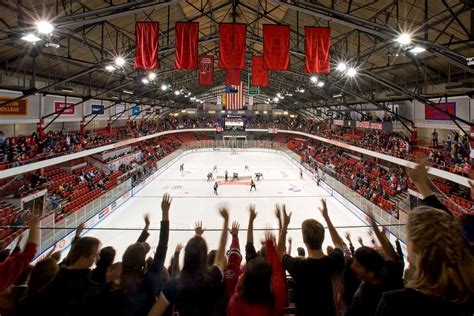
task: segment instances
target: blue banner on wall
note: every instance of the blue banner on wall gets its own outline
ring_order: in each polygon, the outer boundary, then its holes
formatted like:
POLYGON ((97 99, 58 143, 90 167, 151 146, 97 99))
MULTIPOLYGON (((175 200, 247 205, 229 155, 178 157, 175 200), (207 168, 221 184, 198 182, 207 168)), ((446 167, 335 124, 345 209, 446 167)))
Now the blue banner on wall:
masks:
POLYGON ((140 107, 138 106, 136 106, 132 108, 132 115, 139 115, 140 113, 140 107))
POLYGON ((104 106, 100 104, 91 104, 91 114, 104 114, 104 106))

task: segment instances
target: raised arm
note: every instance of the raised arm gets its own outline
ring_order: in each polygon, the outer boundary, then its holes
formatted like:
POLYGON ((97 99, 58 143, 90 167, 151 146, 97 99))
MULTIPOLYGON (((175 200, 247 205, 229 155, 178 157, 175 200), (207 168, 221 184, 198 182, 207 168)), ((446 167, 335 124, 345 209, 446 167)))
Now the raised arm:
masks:
POLYGON ((225 247, 227 240, 227 236, 229 220, 229 214, 227 209, 224 205, 219 208, 219 211, 224 220, 223 228, 221 234, 219 245, 218 249, 217 250, 214 265, 218 266, 222 272, 225 271, 226 265, 225 251, 225 247))
POLYGON ((137 238, 137 242, 145 242, 149 236, 150 235, 148 231, 150 225, 150 221, 149 214, 145 214, 144 218, 145 224, 145 225, 138 239, 137 238))
POLYGON ((368 213, 369 224, 370 223, 375 234, 381 245, 384 254, 386 259, 393 262, 397 262, 398 256, 394 249, 383 232, 379 230, 377 224, 374 219, 374 215, 370 210, 368 213))
POLYGON ((178 276, 180 272, 180 268, 179 263, 180 253, 183 247, 183 245, 179 243, 176 247, 175 249, 172 266, 171 277, 172 278, 174 278, 178 276))
POLYGON ((282 258, 285 254, 286 239, 287 231, 288 226, 290 222, 292 213, 287 214, 286 210, 286 206, 284 204, 280 207, 278 204, 277 209, 278 209, 280 214, 281 214, 282 224, 280 231, 277 248, 278 250, 278 255, 282 258))
POLYGON ((149 269, 155 273, 159 273, 163 267, 166 255, 168 245, 169 233, 169 211, 172 200, 169 194, 165 193, 163 197, 161 205, 162 215, 162 219, 161 224, 159 242, 155 254, 152 265, 149 269))
POLYGON ((288 237, 288 252, 287 252, 291 257, 292 243, 292 238, 290 237, 288 237))
POLYGON ((318 209, 320 210, 322 215, 325 220, 329 230, 332 241, 335 247, 336 248, 340 248, 338 249, 343 250, 343 241, 341 237, 339 235, 337 231, 332 223, 328 214, 327 204, 325 199, 321 199, 323 207, 318 209))
POLYGON ((246 261, 248 262, 256 257, 257 255, 254 245, 253 235, 253 231, 254 221, 257 216, 257 213, 254 204, 250 204, 249 207, 249 220, 247 234, 247 243, 245 247, 246 257, 246 261))
POLYGON ((354 255, 355 250, 351 240, 351 237, 349 232, 346 232, 346 233, 345 237, 349 244, 349 248, 351 255, 351 256, 355 256, 354 255))

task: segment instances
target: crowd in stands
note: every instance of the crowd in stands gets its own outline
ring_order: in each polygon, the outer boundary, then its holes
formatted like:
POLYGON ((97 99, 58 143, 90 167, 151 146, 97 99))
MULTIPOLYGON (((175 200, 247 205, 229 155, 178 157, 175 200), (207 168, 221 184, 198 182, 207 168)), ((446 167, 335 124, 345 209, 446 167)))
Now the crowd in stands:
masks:
POLYGON ((70 252, 64 255, 54 249, 32 267, 30 263, 37 253, 39 241, 39 217, 33 212, 27 220, 30 230, 24 247, 0 252, 0 314, 5 315, 141 315, 156 316, 177 313, 181 316, 238 315, 259 316, 300 315, 349 316, 436 315, 468 316, 474 313, 474 280, 473 217, 468 215, 455 221, 452 215, 435 196, 428 185, 426 166, 419 165, 407 173, 423 197, 422 204, 409 213, 407 225, 407 254, 403 253, 398 239, 393 245, 368 212, 368 217, 375 241, 370 245, 355 246, 349 233, 343 238, 333 224, 331 218, 333 214, 323 198, 320 210, 324 224, 310 217, 299 224, 306 250, 298 249, 298 256, 292 256, 286 237, 293 215, 284 205, 277 204, 275 213, 279 228, 277 235, 269 231, 264 232, 262 246, 254 241, 254 221, 258 214, 255 206, 250 205, 244 254, 241 248, 240 224, 236 222, 231 223, 231 214, 227 206, 218 207, 223 224, 217 249, 209 251, 202 222, 196 224, 194 237, 177 245, 172 258, 166 258, 168 244, 174 211, 171 196, 164 194, 161 204, 161 220, 158 244, 153 254, 147 241, 150 235, 150 219, 146 216, 144 229, 136 241, 130 244, 121 258, 115 258, 115 249, 84 233, 84 224, 77 228, 70 252), (325 238, 325 225, 332 245, 322 250, 325 238), (406 254, 410 266, 404 266, 406 254), (171 259, 170 267, 164 266, 171 259), (232 240, 227 248, 228 237, 232 240))
MULTIPOLYGON (((400 132, 385 132, 377 130, 352 130, 343 127, 329 126, 324 121, 310 120, 283 116, 270 120, 258 117, 246 121, 246 128, 276 128, 282 130, 294 130, 333 139, 393 156, 414 161, 424 152, 435 167, 466 176, 471 172, 469 137, 453 131, 443 143, 442 149, 438 149, 438 134, 434 130, 433 143, 437 145, 429 152, 422 148, 415 148, 412 144, 410 138, 400 132)), ((171 115, 158 120, 143 121, 139 123, 133 121, 126 127, 114 128, 110 133, 105 129, 90 131, 83 135, 78 132, 50 131, 41 139, 35 132, 31 136, 5 137, 0 131, 0 160, 5 163, 0 168, 5 168, 41 159, 46 159, 54 155, 64 154, 107 144, 115 140, 128 137, 137 137, 162 131, 189 128, 213 128, 221 124, 221 120, 206 118, 192 118, 184 116, 176 117, 171 115)), ((382 118, 369 117, 370 112, 365 118, 369 120, 391 121, 391 117, 387 114, 382 118)))

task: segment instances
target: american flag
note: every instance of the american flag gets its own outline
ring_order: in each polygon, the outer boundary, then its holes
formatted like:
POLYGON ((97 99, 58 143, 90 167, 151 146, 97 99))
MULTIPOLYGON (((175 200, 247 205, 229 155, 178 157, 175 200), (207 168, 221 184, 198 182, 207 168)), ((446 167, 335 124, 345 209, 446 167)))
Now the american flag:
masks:
POLYGON ((244 101, 244 83, 245 82, 241 81, 239 86, 237 86, 238 92, 236 93, 226 93, 227 101, 227 110, 239 110, 243 109, 244 101))

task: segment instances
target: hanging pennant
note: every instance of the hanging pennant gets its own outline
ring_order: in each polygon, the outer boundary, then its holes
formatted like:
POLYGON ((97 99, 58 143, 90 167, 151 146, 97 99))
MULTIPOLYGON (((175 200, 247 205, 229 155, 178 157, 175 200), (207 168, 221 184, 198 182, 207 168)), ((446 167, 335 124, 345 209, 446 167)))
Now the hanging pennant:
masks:
POLYGON ((135 27, 136 44, 135 51, 135 59, 134 68, 137 69, 153 70, 158 68, 158 54, 159 22, 136 22, 135 27))
POLYGON ((239 85, 241 80, 240 79, 240 69, 227 69, 226 72, 226 86, 235 85, 239 85))
POLYGON ((305 71, 309 73, 318 74, 326 74, 330 73, 330 28, 322 27, 311 27, 305 26, 305 56, 306 60, 305 67, 305 71))
POLYGON ((174 64, 176 70, 193 70, 197 68, 198 45, 198 41, 199 23, 195 22, 192 23, 178 22, 176 24, 176 47, 175 60, 174 64))
POLYGON ((265 24, 263 27, 263 44, 264 66, 267 70, 288 70, 289 68, 290 54, 289 56, 290 40, 290 26, 272 25, 265 24))
POLYGON ((264 68, 264 60, 263 56, 252 56, 252 86, 268 86, 268 70, 264 68))
POLYGON ((199 61, 199 84, 204 86, 213 85, 214 62, 214 56, 210 55, 205 55, 207 56, 200 56, 199 61))
POLYGON ((223 69, 244 69, 245 67, 246 32, 246 25, 238 23, 221 23, 219 26, 219 57, 218 66, 223 69))

